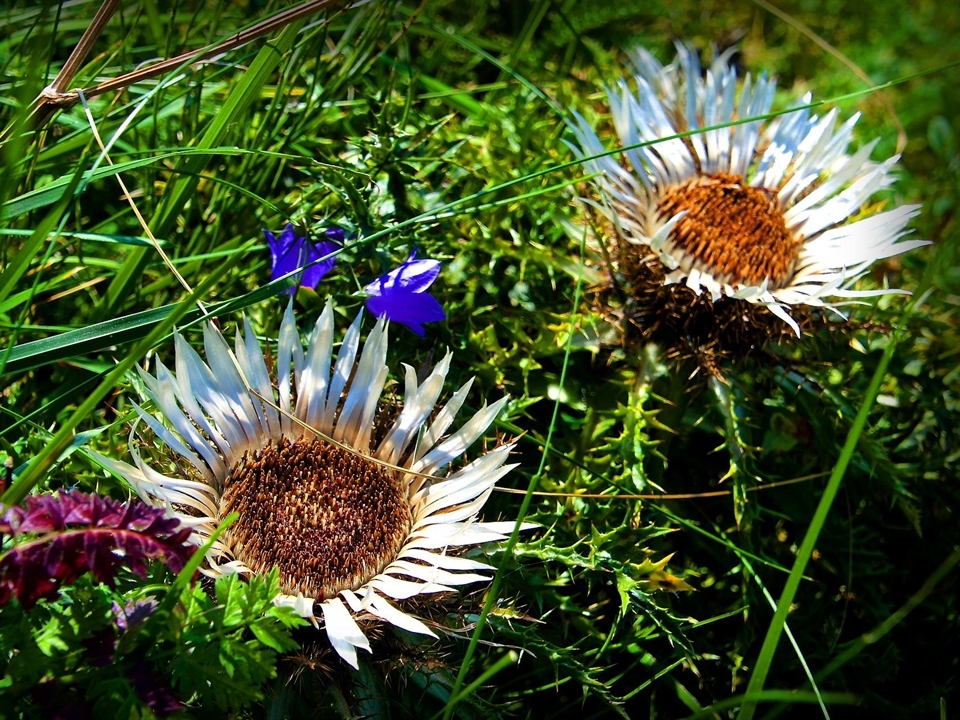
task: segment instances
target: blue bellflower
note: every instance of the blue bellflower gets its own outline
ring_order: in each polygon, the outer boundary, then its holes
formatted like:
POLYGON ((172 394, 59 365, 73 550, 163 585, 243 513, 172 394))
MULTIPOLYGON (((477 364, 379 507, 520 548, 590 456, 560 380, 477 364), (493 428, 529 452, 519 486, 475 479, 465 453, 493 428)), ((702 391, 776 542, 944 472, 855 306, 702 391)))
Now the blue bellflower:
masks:
MULTIPOLYGON (((330 228, 325 231, 326 239, 315 242, 296 235, 292 224, 288 224, 281 234, 276 237, 269 231, 263 229, 271 254, 271 281, 297 270, 339 249, 344 239, 344 231, 339 228, 330 228)), ((324 261, 303 269, 297 284, 314 289, 325 275, 334 268, 335 258, 331 257, 324 261)), ((291 286, 286 292, 292 296, 297 286, 291 286)))
POLYGON ((377 317, 386 316, 388 320, 404 325, 422 338, 425 334, 422 323, 444 321, 446 317, 443 308, 437 300, 426 291, 438 277, 440 270, 440 261, 427 259, 417 260, 415 249, 403 264, 367 285, 363 290, 367 295, 366 308, 377 317))

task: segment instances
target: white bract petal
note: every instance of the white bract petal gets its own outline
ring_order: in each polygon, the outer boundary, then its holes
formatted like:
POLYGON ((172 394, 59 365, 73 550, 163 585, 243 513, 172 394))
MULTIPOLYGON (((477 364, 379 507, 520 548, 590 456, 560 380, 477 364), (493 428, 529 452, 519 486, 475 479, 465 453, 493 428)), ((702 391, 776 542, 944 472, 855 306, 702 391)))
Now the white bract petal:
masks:
POLYGON ((355 669, 359 668, 356 651, 358 647, 370 652, 371 648, 368 641, 341 600, 337 598, 333 598, 320 604, 325 624, 324 627, 333 647, 342 658, 355 669))

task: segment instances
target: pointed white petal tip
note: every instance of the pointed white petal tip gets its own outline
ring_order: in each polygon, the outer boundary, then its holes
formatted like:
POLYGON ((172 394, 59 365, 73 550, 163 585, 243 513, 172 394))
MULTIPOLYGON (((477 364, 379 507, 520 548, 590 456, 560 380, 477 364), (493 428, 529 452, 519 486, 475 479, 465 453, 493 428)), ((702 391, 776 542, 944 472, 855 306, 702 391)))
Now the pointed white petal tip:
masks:
POLYGON ((355 669, 359 669, 356 649, 360 648, 372 653, 369 642, 354 619, 350 612, 339 598, 332 598, 320 604, 321 609, 324 620, 324 627, 332 645, 341 658, 355 669))

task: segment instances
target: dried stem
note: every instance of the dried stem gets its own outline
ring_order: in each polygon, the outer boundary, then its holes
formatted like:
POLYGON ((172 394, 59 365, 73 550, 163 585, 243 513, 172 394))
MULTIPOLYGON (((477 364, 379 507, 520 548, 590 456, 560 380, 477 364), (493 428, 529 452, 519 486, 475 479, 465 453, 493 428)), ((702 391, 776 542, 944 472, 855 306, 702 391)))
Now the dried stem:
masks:
POLYGON ((105 0, 83 34, 78 44, 71 53, 53 82, 41 92, 41 97, 50 94, 57 94, 61 92, 69 85, 87 56, 109 20, 120 4, 120 0, 105 0))
MULTIPOLYGON (((89 88, 81 89, 87 99, 113 90, 122 89, 140 81, 158 76, 180 67, 199 63, 240 47, 296 21, 342 1, 340 0, 309 0, 272 16, 212 46, 197 49, 124 74, 89 88)), ((33 101, 25 127, 36 129, 42 127, 56 110, 69 108, 80 102, 78 90, 64 90, 73 78, 109 19, 121 0, 105 0, 103 4, 54 81, 33 101)), ((7 128, 0 138, 0 143, 7 139, 12 128, 7 128)))

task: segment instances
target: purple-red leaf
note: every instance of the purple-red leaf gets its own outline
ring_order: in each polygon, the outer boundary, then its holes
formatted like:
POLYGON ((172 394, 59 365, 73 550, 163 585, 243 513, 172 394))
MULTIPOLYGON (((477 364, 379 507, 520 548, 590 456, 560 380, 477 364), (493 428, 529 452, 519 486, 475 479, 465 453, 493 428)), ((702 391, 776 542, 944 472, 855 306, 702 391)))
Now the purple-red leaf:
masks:
POLYGON ((25 507, 11 507, 0 520, 0 532, 15 536, 16 544, 0 557, 0 606, 16 596, 25 609, 31 609, 39 599, 56 599, 62 586, 72 583, 89 570, 98 581, 111 585, 119 571, 125 567, 142 577, 146 577, 146 562, 159 558, 175 573, 179 572, 197 547, 187 544, 191 529, 181 526, 178 520, 166 517, 162 509, 153 508, 137 500, 126 503, 74 490, 53 495, 32 496, 27 498, 25 507), (24 540, 26 534, 38 536, 24 540))
POLYGON ((149 662, 144 661, 134 666, 128 673, 128 678, 142 701, 157 715, 161 717, 184 710, 185 706, 173 693, 149 662))

